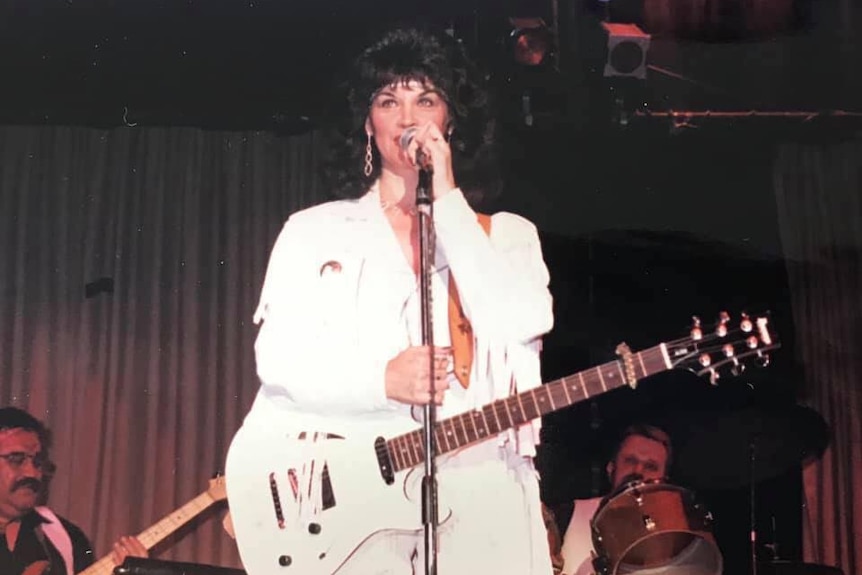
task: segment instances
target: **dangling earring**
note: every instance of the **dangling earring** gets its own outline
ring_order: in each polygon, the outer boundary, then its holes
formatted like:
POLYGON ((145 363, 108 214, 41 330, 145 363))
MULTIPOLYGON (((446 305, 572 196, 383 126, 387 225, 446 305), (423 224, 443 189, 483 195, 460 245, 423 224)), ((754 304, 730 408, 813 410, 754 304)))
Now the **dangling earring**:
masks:
POLYGON ((373 161, 371 139, 371 135, 370 132, 367 136, 367 140, 366 151, 364 159, 364 167, 363 172, 366 177, 370 176, 373 170, 373 161))

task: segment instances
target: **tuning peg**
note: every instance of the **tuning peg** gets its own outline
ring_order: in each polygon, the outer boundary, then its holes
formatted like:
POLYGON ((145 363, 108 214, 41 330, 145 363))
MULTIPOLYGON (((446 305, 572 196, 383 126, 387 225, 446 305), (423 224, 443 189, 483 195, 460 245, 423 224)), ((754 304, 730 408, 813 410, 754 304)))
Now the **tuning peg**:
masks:
POLYGON ((750 333, 753 329, 753 323, 748 314, 743 312, 741 315, 742 318, 740 324, 740 329, 745 333, 750 333))
POLYGON ((702 340, 703 336, 701 325, 701 319, 697 316, 692 316, 692 327, 690 332, 690 336, 693 341, 698 341, 702 340))
POLYGON ((758 366, 762 368, 767 367, 770 363, 770 357, 768 353, 758 352, 755 361, 758 366))
POLYGON ((719 319, 716 328, 716 333, 719 337, 723 337, 727 335, 728 330, 727 325, 730 321, 730 317, 728 313, 723 310, 719 315, 719 319))
POLYGON ((768 318, 762 317, 757 319, 757 326, 761 341, 767 346, 772 344, 772 338, 768 328, 768 318))
POLYGON ((732 366, 730 369, 731 374, 734 376, 740 376, 745 371, 746 367, 745 363, 741 363, 734 357, 732 366))

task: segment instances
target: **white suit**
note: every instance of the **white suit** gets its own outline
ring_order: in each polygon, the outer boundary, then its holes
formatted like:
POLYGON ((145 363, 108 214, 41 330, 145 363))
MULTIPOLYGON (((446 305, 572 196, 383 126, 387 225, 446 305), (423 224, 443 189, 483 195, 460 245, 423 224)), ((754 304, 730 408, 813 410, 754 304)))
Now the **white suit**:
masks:
MULTIPOLYGON (((385 397, 384 373, 388 362, 406 347, 421 344, 418 283, 382 210, 378 191, 374 188, 358 200, 330 202, 291 215, 273 249, 255 321, 263 322, 255 346, 261 389, 239 435, 249 428, 279 426, 294 432, 317 430, 346 436, 370 430, 385 437, 420 427, 413 409, 385 397)), ((465 391, 453 377, 438 416, 444 418, 510 395, 540 385, 539 361, 540 337, 552 327, 552 307, 547 275, 534 225, 515 214, 501 213, 493 215, 490 237, 486 235, 458 188, 434 202, 434 217, 437 245, 433 278, 434 344, 448 346, 447 285, 450 269, 455 276, 464 311, 472 324, 475 341, 471 386, 465 391)), ((447 526, 441 529, 439 568, 443 574, 468 573, 467 569, 523 575, 547 575, 551 569, 538 496, 537 479, 531 460, 538 437, 537 421, 443 457, 439 465, 439 490, 454 512, 447 526)), ((423 571, 414 551, 422 546, 421 536, 365 545, 356 559, 357 568, 338 573, 407 573, 423 571)))

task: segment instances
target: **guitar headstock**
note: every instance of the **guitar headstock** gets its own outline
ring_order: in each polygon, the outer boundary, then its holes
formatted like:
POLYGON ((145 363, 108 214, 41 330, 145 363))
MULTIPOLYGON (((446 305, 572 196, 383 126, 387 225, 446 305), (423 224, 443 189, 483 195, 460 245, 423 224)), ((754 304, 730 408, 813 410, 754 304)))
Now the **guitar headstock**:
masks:
POLYGON ((219 475, 209 480, 209 485, 207 491, 208 495, 216 502, 227 499, 225 477, 224 475, 219 475))
POLYGON ((721 312, 716 323, 711 326, 704 326, 699 317, 694 317, 689 337, 666 343, 670 360, 674 368, 688 369, 699 375, 709 375, 710 383, 716 384, 722 368, 729 367, 730 374, 739 375, 744 371, 748 363, 753 362, 764 368, 770 361, 769 352, 780 347, 777 335, 772 328, 768 314, 754 317, 744 313, 737 319, 733 319, 727 312, 721 312))

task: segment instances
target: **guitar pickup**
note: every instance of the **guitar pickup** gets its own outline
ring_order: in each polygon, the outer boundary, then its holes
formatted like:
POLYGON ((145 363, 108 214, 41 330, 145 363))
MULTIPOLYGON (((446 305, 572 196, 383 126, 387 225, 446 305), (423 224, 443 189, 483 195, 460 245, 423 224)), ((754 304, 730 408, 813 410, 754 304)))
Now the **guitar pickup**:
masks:
POLYGON ((271 472, 269 475, 269 483, 272 501, 277 523, 279 529, 285 529, 285 524, 284 515, 279 492, 277 482, 275 478, 275 474, 271 472))

